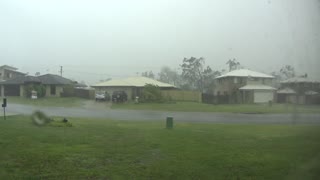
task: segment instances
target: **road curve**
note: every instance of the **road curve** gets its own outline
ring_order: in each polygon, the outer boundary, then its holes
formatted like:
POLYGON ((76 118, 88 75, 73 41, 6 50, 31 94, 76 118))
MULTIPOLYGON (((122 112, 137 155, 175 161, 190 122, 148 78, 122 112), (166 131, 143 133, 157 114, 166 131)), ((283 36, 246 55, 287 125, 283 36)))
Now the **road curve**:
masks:
POLYGON ((314 124, 320 125, 320 114, 252 114, 230 113, 218 113, 196 112, 173 112, 159 111, 137 110, 125 110, 103 109, 78 108, 54 107, 45 107, 35 106, 16 104, 10 104, 7 108, 7 112, 11 114, 20 114, 29 115, 36 110, 40 110, 51 116, 75 117, 94 118, 100 118, 120 120, 148 120, 152 121, 157 120, 164 120, 168 116, 173 116, 175 121, 192 122, 201 122, 224 123, 234 123, 257 124, 314 124))

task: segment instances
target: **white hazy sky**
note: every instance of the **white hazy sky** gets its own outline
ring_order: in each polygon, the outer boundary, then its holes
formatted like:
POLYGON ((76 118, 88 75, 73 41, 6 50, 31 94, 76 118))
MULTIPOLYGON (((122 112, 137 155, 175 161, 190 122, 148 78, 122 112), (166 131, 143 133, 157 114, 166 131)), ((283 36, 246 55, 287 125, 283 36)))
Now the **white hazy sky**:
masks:
POLYGON ((319 77, 320 59, 320 0, 177 0, 76 0, 0 0, 0 65, 5 64, 15 66, 21 71, 32 74, 36 72, 57 74, 60 65, 64 67, 64 76, 79 81, 83 80, 89 83, 95 83, 101 79, 131 76, 139 72, 151 70, 157 73, 164 64, 177 70, 184 57, 205 57, 206 63, 216 70, 227 69, 226 61, 231 58, 235 58, 248 68, 268 73, 278 70, 284 65, 289 64, 294 66, 300 74, 308 72, 310 76, 319 77))

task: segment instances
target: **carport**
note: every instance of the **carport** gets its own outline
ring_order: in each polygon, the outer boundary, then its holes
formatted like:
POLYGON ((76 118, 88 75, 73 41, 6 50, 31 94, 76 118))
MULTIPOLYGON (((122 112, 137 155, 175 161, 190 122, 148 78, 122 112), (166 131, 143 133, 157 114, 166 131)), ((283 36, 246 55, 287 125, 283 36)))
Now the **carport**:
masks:
POLYGON ((276 89, 270 86, 264 85, 246 85, 238 89, 241 91, 242 91, 242 96, 243 102, 252 103, 265 103, 270 101, 274 101, 274 92, 276 89), (246 94, 250 94, 252 95, 251 98, 247 96, 246 94))

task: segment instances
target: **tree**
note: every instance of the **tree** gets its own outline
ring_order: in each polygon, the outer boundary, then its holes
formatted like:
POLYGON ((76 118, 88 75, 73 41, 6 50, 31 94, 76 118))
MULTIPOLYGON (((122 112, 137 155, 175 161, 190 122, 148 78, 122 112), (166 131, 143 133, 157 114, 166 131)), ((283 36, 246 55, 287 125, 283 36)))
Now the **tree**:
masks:
POLYGON ((274 80, 272 81, 273 85, 271 86, 278 88, 280 87, 280 83, 282 79, 280 73, 281 72, 277 72, 273 71, 271 74, 273 77, 274 75, 274 80))
POLYGON ((204 69, 205 63, 205 59, 201 57, 199 58, 192 57, 188 59, 186 58, 183 59, 183 63, 184 64, 180 65, 182 69, 182 78, 188 83, 183 87, 187 88, 196 89, 202 92, 208 91, 208 90, 212 88, 214 78, 221 73, 214 71, 208 66, 204 69))
POLYGON ((237 61, 236 61, 235 57, 233 60, 229 59, 226 64, 230 65, 229 66, 229 71, 235 70, 240 68, 240 63, 237 61))
POLYGON ((153 72, 151 71, 148 72, 148 71, 144 72, 143 73, 142 71, 141 76, 148 77, 148 78, 155 79, 155 76, 153 72))
POLYGON ((221 74, 221 72, 217 71, 213 71, 208 65, 207 67, 203 72, 203 91, 207 93, 211 93, 213 92, 214 82, 215 77, 220 76, 221 74))
POLYGON ((175 85, 176 86, 180 86, 180 77, 178 73, 170 68, 171 67, 165 66, 164 67, 163 66, 158 74, 159 78, 159 81, 175 85))
POLYGON ((158 102, 158 103, 163 101, 164 100, 161 93, 160 87, 152 84, 146 84, 144 87, 144 89, 142 95, 142 102, 158 102))
POLYGON ((288 79, 294 77, 295 77, 295 71, 294 67, 290 66, 291 65, 287 65, 283 67, 280 69, 280 74, 283 79, 288 79))
POLYGON ((203 68, 205 61, 203 57, 198 58, 192 57, 188 59, 186 58, 183 59, 183 64, 179 65, 182 69, 182 76, 185 81, 194 89, 198 89, 202 91, 203 89, 203 68))

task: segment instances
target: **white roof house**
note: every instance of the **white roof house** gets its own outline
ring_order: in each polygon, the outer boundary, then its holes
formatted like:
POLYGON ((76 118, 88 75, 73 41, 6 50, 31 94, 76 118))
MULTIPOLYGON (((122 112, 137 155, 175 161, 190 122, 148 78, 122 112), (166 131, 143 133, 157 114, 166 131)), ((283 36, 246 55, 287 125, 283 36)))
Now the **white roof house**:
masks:
POLYGON ((307 77, 295 77, 282 81, 280 82, 282 83, 320 83, 320 81, 318 80, 307 77))
POLYGON ((237 70, 231 71, 223 75, 217 77, 216 79, 227 77, 245 77, 262 78, 273 78, 275 77, 267 74, 266 74, 254 71, 247 69, 241 69, 237 70))
POLYGON ((248 84, 250 85, 246 85, 238 89, 243 90, 276 90, 276 88, 273 88, 273 87, 261 84, 248 84))
POLYGON ((160 87, 169 88, 174 88, 175 86, 170 84, 164 83, 150 78, 139 76, 137 77, 131 77, 120 79, 114 79, 104 82, 99 83, 91 86, 94 87, 144 87, 146 84, 150 84, 155 85, 160 87))
POLYGON ((278 94, 296 94, 296 92, 292 89, 288 87, 285 88, 277 91, 278 94))

